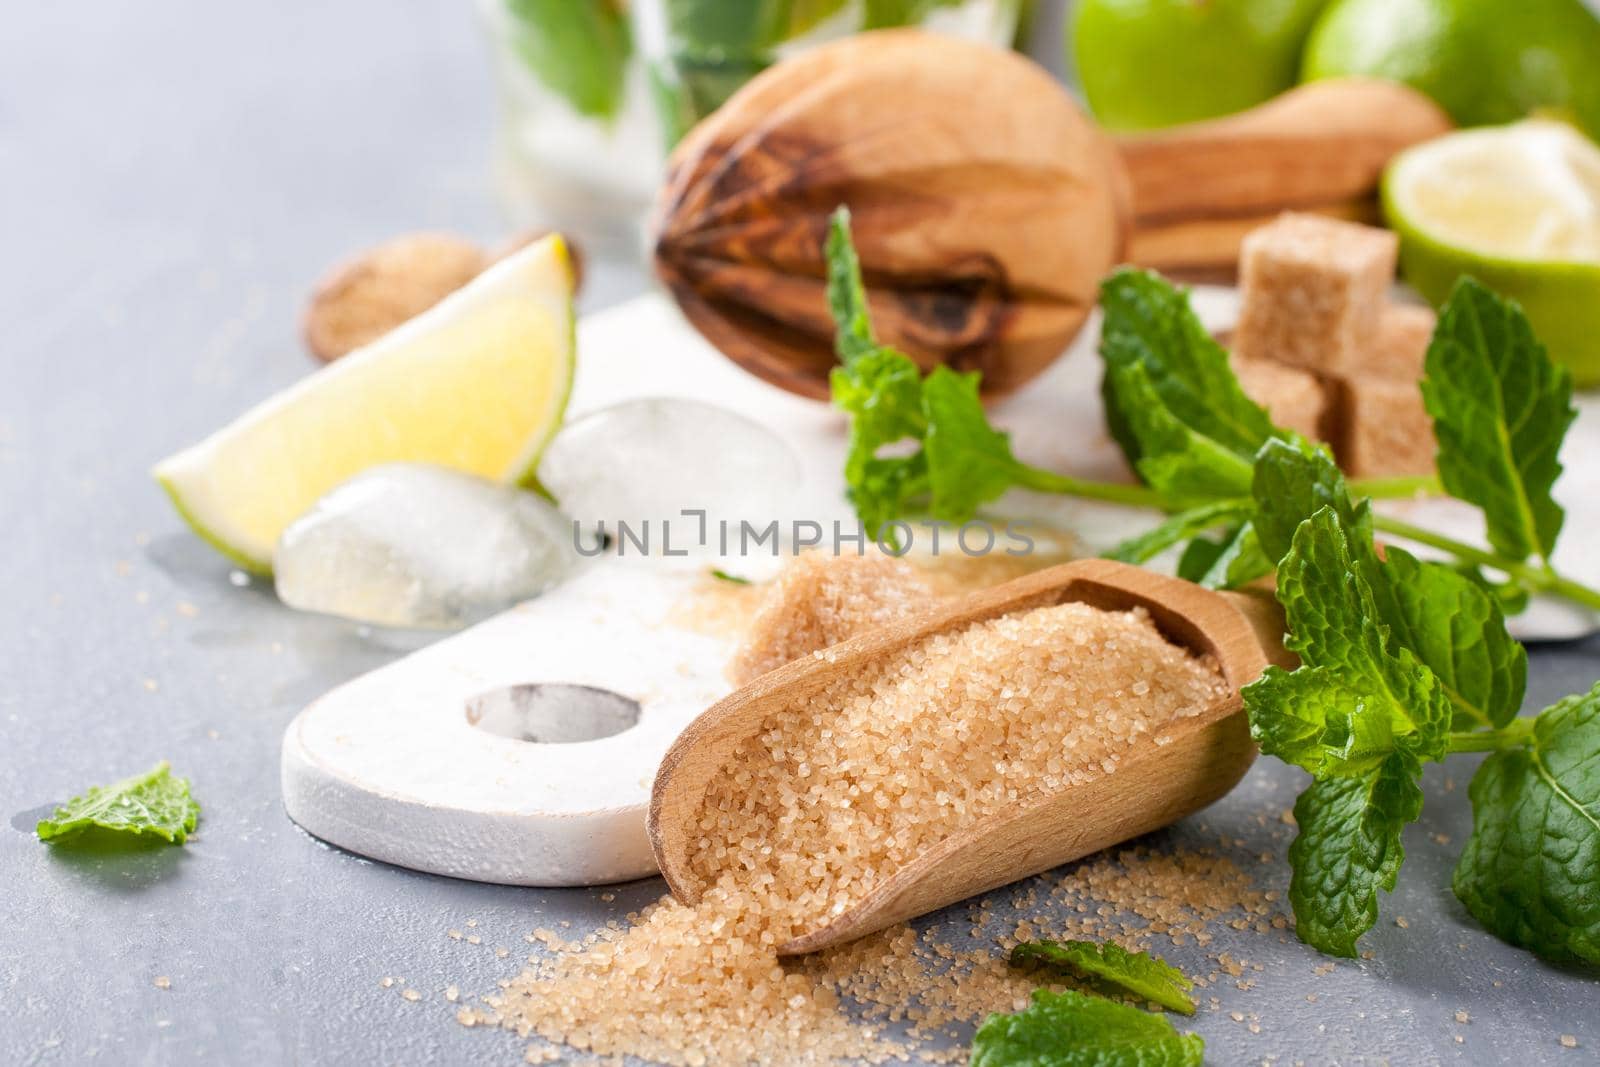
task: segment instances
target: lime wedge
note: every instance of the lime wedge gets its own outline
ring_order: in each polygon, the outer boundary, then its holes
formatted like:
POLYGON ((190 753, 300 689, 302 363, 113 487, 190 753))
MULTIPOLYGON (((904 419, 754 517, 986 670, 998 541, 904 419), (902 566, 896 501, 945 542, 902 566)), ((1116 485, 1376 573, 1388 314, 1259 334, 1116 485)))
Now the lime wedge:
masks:
POLYGON ((1384 208, 1390 224, 1401 236, 1401 266, 1406 279, 1435 305, 1443 301, 1460 275, 1467 274, 1522 304, 1553 357, 1571 367, 1578 385, 1600 385, 1600 149, 1572 127, 1557 121, 1536 119, 1510 125, 1462 131, 1410 148, 1391 162, 1383 183, 1384 208))
POLYGON ((372 465, 399 461, 428 462, 504 482, 531 483, 542 450, 561 422, 573 375, 574 345, 571 274, 566 246, 553 235, 502 261, 424 313, 261 404, 201 442, 158 464, 153 472, 182 516, 201 537, 249 572, 270 574, 273 549, 283 529, 330 489, 372 465))

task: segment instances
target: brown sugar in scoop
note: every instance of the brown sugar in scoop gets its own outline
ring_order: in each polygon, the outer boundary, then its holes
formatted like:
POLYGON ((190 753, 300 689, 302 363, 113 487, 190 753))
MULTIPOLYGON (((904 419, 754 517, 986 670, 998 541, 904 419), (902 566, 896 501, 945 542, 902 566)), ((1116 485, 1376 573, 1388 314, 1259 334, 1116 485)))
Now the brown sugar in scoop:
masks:
POLYGON ((1110 561, 1068 563, 907 617, 771 671, 712 707, 685 731, 663 761, 653 793, 648 827, 658 863, 677 898, 692 905, 709 892, 736 896, 763 917, 763 935, 780 954, 804 953, 849 940, 1155 829, 1203 807, 1230 790, 1255 758, 1237 688, 1257 677, 1267 660, 1254 623, 1237 602, 1185 582, 1110 561))

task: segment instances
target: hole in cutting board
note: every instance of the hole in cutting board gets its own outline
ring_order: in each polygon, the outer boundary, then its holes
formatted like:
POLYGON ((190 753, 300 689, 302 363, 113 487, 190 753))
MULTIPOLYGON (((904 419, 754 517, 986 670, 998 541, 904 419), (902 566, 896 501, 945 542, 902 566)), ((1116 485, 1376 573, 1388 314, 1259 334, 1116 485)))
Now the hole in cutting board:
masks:
POLYGON ((465 711, 469 724, 493 734, 515 740, 543 743, 572 743, 596 740, 618 734, 636 725, 642 710, 637 700, 603 688, 564 683, 525 683, 494 690, 469 699, 465 711))

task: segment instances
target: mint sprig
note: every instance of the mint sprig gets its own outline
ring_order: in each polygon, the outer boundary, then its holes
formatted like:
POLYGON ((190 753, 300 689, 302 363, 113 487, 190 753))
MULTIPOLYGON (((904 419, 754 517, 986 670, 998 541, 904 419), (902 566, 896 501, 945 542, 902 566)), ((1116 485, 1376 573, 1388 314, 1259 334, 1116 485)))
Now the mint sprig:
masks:
POLYGON ((990 425, 978 396, 978 373, 960 373, 941 365, 926 376, 907 355, 878 342, 872 328, 860 266, 850 237, 848 209, 840 208, 833 217, 827 244, 829 306, 837 326, 836 350, 841 362, 829 378, 834 404, 852 416, 845 472, 847 495, 868 533, 893 539, 884 529, 895 520, 923 518, 959 523, 972 519, 980 509, 1016 486, 1146 505, 1155 498, 1137 487, 1082 482, 1022 463, 1012 453, 1008 435, 990 425))
POLYGON ((104 787, 93 787, 56 809, 51 818, 37 823, 36 832, 41 841, 56 843, 70 842, 93 828, 132 836, 151 835, 181 846, 196 827, 200 809, 198 803, 191 797, 189 780, 171 775, 169 763, 163 761, 143 774, 130 777, 104 787))
POLYGON ((1144 486, 1101 486, 1055 475, 1015 460, 1004 434, 987 425, 972 376, 930 387, 908 358, 874 341, 844 216, 839 215, 830 244, 834 285, 854 285, 833 295, 844 365, 835 376, 835 401, 854 417, 847 483, 862 519, 966 518, 1012 486, 1148 506, 1168 513, 1163 521, 1109 554, 1138 563, 1180 546, 1179 575, 1213 587, 1237 586, 1274 572, 1300 669, 1271 668, 1243 692, 1252 732, 1264 752, 1307 769, 1314 781, 1295 805, 1300 831, 1291 849, 1291 898, 1300 937, 1324 951, 1349 956, 1378 917, 1380 892, 1393 889, 1403 865, 1402 829, 1422 811, 1422 766, 1462 752, 1492 752, 1472 785, 1475 828, 1455 875, 1456 894, 1491 932, 1552 959, 1600 962, 1600 692, 1563 701, 1536 718, 1518 718, 1527 683, 1527 652, 1508 634, 1504 617, 1539 592, 1600 611, 1600 592, 1562 576, 1549 564, 1564 518, 1552 495, 1562 440, 1573 419, 1570 378, 1535 340, 1520 307, 1467 280, 1447 301, 1428 355, 1424 394, 1438 436, 1440 478, 1348 483, 1327 451, 1275 426, 1238 388, 1221 349, 1205 334, 1182 292, 1153 274, 1121 270, 1103 286, 1106 420, 1144 486), (1442 488, 1483 511, 1489 548, 1472 545, 1371 510, 1371 498, 1442 488), (1378 534, 1426 545, 1454 557, 1448 562, 1423 561, 1391 543, 1379 551, 1378 534))

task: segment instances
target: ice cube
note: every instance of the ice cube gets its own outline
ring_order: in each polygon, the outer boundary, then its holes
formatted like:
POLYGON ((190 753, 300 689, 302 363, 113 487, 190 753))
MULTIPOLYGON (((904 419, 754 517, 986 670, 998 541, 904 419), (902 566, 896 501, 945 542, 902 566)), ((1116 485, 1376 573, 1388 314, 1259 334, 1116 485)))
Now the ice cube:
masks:
POLYGON ((718 552, 718 523, 726 522, 736 535, 741 520, 763 527, 783 516, 801 481, 801 465, 791 446, 763 425, 724 408, 694 400, 660 397, 628 401, 589 413, 568 423, 549 445, 538 470, 540 482, 551 492, 564 512, 592 531, 601 527, 626 554, 661 555, 666 549, 702 554, 718 552), (637 537, 648 530, 648 554, 621 539, 625 528, 637 537), (706 512, 703 524, 699 516, 684 516, 685 510, 706 512))
POLYGON ((537 495, 448 469, 418 464, 392 464, 372 468, 334 488, 282 533, 274 557, 276 588, 281 600, 293 607, 386 626, 448 628, 461 626, 535 595, 561 580, 577 563, 572 522, 537 495))

